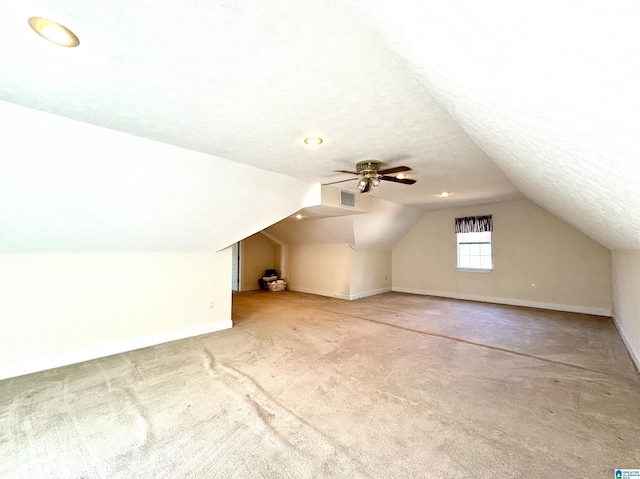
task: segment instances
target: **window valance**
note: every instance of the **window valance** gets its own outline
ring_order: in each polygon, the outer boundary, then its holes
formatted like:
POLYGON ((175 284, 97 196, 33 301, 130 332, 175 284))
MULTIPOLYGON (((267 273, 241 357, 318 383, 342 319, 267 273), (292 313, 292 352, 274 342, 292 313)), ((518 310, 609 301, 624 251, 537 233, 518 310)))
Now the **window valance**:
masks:
POLYGON ((469 233, 493 231, 492 215, 486 215, 482 216, 474 216, 458 218, 455 218, 455 233, 469 233))

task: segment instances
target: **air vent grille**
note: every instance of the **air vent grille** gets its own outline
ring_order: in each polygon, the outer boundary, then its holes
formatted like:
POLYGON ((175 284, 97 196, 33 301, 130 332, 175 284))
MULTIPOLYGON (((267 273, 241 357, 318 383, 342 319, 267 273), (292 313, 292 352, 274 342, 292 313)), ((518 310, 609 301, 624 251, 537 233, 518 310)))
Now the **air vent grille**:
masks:
POLYGON ((340 204, 341 206, 354 208, 355 206, 355 194, 349 192, 341 191, 340 204))

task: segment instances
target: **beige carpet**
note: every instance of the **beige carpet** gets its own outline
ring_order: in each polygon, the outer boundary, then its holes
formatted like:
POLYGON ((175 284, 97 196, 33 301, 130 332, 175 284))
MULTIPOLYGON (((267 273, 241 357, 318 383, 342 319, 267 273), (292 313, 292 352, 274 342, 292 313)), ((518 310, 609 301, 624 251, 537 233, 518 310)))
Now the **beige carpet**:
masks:
POLYGON ((234 329, 0 382, 0 478, 357 478, 613 478, 615 468, 640 468, 640 379, 610 319, 393 293, 350 302, 285 291, 242 293, 234 296, 234 329))

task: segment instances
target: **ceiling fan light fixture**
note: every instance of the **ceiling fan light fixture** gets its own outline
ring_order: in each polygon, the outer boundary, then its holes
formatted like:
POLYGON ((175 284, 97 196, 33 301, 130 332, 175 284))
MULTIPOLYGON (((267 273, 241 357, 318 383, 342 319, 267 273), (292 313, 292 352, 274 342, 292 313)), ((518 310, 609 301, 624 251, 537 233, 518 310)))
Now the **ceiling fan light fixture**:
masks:
POLYGON ((68 47, 77 47, 80 43, 78 38, 72 31, 60 24, 51 20, 40 17, 31 17, 28 21, 31 28, 39 35, 49 41, 58 45, 68 47))
POLYGON ((363 194, 375 188, 379 185, 380 181, 378 172, 382 163, 379 160, 371 159, 360 160, 356 165, 356 171, 360 178, 358 185, 358 188, 363 194))
POLYGON ((309 137, 304 139, 304 143, 310 146, 318 146, 323 143, 323 139, 319 137, 309 137))

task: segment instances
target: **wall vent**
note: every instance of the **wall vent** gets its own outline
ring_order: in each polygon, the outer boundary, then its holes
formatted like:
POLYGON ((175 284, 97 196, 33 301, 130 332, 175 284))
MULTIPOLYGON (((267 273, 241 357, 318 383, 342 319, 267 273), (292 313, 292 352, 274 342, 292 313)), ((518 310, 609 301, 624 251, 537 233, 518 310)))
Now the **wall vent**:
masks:
POLYGON ((349 192, 341 191, 340 204, 341 206, 354 208, 355 206, 355 194, 349 192))

